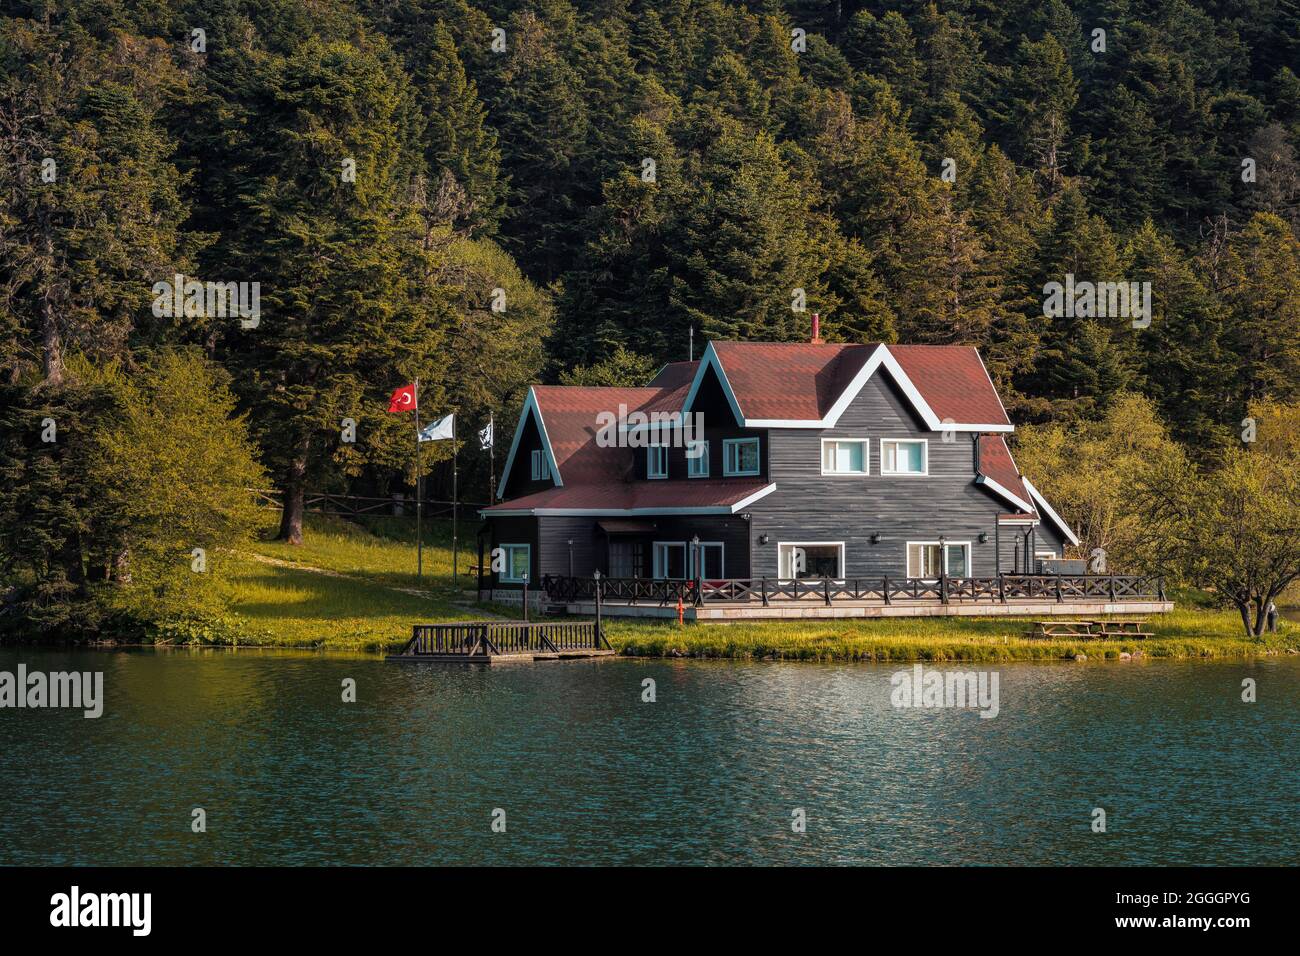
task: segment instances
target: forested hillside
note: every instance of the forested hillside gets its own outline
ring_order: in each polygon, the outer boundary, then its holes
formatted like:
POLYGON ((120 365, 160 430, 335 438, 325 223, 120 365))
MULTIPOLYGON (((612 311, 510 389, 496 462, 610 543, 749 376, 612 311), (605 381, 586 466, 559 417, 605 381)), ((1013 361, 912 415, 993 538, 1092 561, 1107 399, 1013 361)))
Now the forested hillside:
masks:
MULTIPOLYGON (((127 566, 130 553, 180 554, 241 528, 236 502, 212 501, 214 484, 262 481, 294 497, 306 489, 386 494, 409 487, 416 472, 408 418, 385 414, 388 392, 418 377, 428 414, 458 410, 463 437, 495 415, 503 446, 529 382, 638 383, 709 338, 803 340, 817 311, 828 340, 976 344, 1017 423, 1100 422, 1123 395, 1144 394, 1195 461, 1237 441, 1249 404, 1300 399, 1300 14, 1291 0, 1234 3, 1184 0, 878 2, 309 0, 5 0, 0 36, 0 553, 6 582, 21 581, 44 609, 127 566), (100 494, 120 466, 123 424, 154 428, 158 469, 187 482, 197 515, 173 527, 141 474, 138 496, 100 494), (1044 314, 1045 284, 1075 281, 1151 283, 1151 319, 1044 314), (260 284, 255 318, 160 307, 159 285, 176 280, 260 284), (184 419, 129 415, 160 383, 208 382, 184 419)), ((462 454, 462 496, 486 498, 488 459, 474 446, 462 454)), ((425 446, 434 495, 446 495, 448 442, 425 446)))

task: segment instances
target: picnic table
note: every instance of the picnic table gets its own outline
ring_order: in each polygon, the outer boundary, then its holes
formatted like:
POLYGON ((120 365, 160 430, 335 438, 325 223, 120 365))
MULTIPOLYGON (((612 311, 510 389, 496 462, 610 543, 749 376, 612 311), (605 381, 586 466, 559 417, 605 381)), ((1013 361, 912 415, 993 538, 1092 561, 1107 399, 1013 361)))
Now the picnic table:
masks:
POLYGON ((1033 638, 1064 638, 1083 639, 1126 638, 1143 639, 1154 635, 1144 628, 1146 618, 1136 619, 1108 620, 1056 620, 1035 622, 1034 626, 1025 632, 1026 636, 1033 638))

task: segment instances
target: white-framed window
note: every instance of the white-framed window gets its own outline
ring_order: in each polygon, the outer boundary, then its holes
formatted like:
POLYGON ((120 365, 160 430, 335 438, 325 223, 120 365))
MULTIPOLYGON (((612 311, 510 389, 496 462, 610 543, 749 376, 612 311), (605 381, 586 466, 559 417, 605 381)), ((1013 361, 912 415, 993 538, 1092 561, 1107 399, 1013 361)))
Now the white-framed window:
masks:
POLYGON ((549 480, 551 476, 548 457, 545 450, 535 450, 531 452, 531 476, 532 480, 549 480))
POLYGON ((817 542, 778 543, 778 575, 783 579, 820 578, 841 578, 844 571, 844 542, 817 542))
POLYGON ((1054 560, 1058 557, 1055 551, 1039 551, 1035 550, 1034 554, 1035 560, 1054 560))
POLYGON ((658 542, 653 542, 653 577, 657 579, 682 579, 686 578, 687 562, 687 547, 685 542, 658 542))
POLYGON ((527 544, 501 544, 504 557, 504 567, 499 576, 499 580, 504 583, 523 583, 526 577, 530 575, 531 559, 531 546, 527 544))
POLYGON ((930 542, 907 542, 907 577, 912 578, 937 578, 945 573, 950 577, 971 577, 970 550, 970 542, 948 542, 941 544, 937 541, 930 542))
POLYGON ((662 479, 668 477, 668 447, 663 445, 652 445, 647 448, 647 477, 653 479, 662 479))
MULTIPOLYGON (((703 567, 703 578, 710 580, 725 578, 725 547, 723 542, 707 542, 701 541, 697 546, 699 558, 703 567)), ((700 576, 696 566, 696 560, 693 554, 690 559, 690 570, 692 579, 700 576)))
POLYGON ((918 475, 923 476, 928 474, 928 441, 924 439, 882 439, 880 443, 880 475, 918 475))
POLYGON ((688 476, 690 478, 708 477, 710 473, 709 450, 709 442, 705 440, 693 440, 687 444, 686 453, 688 476))
POLYGON ((754 476, 760 474, 760 438, 724 439, 724 476, 754 476))
POLYGON ((821 474, 826 475, 867 475, 869 468, 869 439, 828 439, 824 438, 821 442, 822 456, 821 474))

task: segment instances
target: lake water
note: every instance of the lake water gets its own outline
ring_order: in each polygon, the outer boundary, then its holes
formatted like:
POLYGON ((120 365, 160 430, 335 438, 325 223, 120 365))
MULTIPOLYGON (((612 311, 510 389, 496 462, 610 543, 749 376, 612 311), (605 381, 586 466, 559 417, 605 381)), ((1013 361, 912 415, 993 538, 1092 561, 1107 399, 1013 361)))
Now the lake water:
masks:
MULTIPOLYGON (((103 670, 106 711, 96 720, 74 711, 0 709, 0 864, 466 864, 471 863, 1296 864, 1300 854, 1300 657, 1231 662, 1107 662, 1001 665, 999 716, 982 720, 974 710, 901 710, 890 705, 890 676, 903 666, 603 660, 474 668, 386 663, 377 659, 250 651, 114 652, 0 649, 0 670, 103 670), (1244 677, 1257 680, 1258 702, 1241 702, 1244 677), (1107 811, 1107 833, 1091 832, 1094 807, 1107 811), (356 680, 358 702, 342 703, 342 681, 356 680), (206 833, 190 830, 195 807, 206 811, 206 833), (641 702, 644 678, 655 680, 656 703, 641 702), (792 811, 806 813, 806 833, 791 832, 792 811), (505 811, 505 833, 490 827, 497 808, 505 811)), ((983 669, 986 665, 946 665, 945 670, 983 669)))

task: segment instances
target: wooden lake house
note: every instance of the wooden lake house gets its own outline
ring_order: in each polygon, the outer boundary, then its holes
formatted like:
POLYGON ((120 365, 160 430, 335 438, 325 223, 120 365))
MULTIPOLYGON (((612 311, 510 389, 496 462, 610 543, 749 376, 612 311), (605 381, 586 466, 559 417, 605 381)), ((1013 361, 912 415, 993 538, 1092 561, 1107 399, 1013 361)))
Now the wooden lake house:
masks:
POLYGON ((480 588, 497 600, 519 600, 527 584, 530 601, 587 612, 599 586, 608 613, 665 615, 682 599, 693 617, 884 615, 910 613, 1021 613, 1050 604, 1069 613, 1159 611, 1168 607, 1157 579, 1083 574, 1082 563, 1063 560, 1078 537, 1019 469, 1004 439, 1014 428, 977 350, 971 347, 822 343, 711 342, 699 361, 672 363, 642 388, 535 386, 529 390, 500 481, 497 502, 482 510, 480 588))

